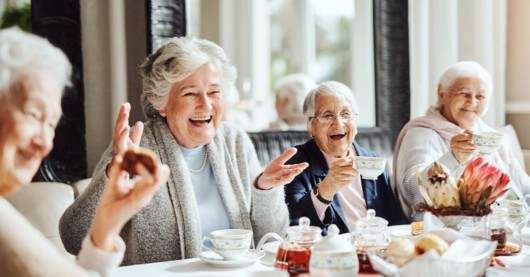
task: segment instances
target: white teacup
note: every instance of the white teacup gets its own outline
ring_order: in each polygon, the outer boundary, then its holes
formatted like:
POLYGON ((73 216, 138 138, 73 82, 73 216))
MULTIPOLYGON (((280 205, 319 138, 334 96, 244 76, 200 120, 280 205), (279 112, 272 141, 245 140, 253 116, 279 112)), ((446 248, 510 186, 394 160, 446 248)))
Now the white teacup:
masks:
POLYGON ((356 167, 363 179, 371 179, 375 180, 380 175, 384 172, 386 164, 386 158, 382 157, 375 157, 359 156, 355 157, 355 161, 356 167))
POLYGON ((473 142, 477 150, 482 154, 490 154, 495 152, 501 147, 504 136, 503 134, 495 132, 482 132, 473 135, 473 142))
POLYGON ((250 247, 252 239, 252 231, 244 229, 227 229, 223 230, 217 230, 210 233, 210 237, 203 237, 202 244, 205 249, 208 249, 213 251, 221 256, 226 260, 240 260, 243 256, 249 252, 250 247), (203 244, 208 240, 212 243, 213 247, 208 247, 203 244))

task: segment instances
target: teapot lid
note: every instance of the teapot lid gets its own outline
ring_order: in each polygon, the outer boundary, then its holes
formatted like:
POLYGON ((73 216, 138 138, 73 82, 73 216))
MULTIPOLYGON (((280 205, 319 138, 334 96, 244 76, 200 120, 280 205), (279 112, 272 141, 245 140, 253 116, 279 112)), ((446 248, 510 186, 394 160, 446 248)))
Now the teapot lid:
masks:
POLYGON ((299 243, 315 243, 321 239, 321 234, 322 230, 318 227, 314 226, 309 226, 310 222, 309 218, 305 217, 301 217, 299 221, 299 226, 292 226, 287 228, 287 233, 290 240, 293 240, 299 243))
POLYGON ((355 224, 357 228, 372 227, 385 227, 388 225, 388 221, 380 217, 375 216, 375 210, 371 209, 368 209, 367 214, 367 216, 359 219, 355 224))
POLYGON ((344 253, 355 252, 356 248, 352 244, 352 243, 342 236, 339 235, 339 228, 335 224, 331 224, 328 228, 328 235, 322 239, 319 243, 314 246, 313 251, 329 252, 340 253, 344 253))

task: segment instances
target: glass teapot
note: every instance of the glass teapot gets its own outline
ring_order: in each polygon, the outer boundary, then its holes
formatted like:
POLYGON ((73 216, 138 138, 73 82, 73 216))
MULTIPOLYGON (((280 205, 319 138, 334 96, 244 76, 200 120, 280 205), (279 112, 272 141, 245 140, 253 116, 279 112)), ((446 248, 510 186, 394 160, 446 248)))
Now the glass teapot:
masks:
POLYGON ((388 242, 386 234, 388 223, 388 221, 380 217, 376 217, 374 209, 369 209, 367 212, 367 216, 358 220, 355 224, 354 246, 357 248, 357 253, 359 262, 360 272, 374 272, 367 256, 366 250, 372 248, 383 248, 388 242))
POLYGON ((510 220, 509 213, 509 209, 505 207, 493 205, 492 208, 492 212, 490 215, 486 231, 491 240, 498 242, 495 254, 496 256, 505 255, 513 255, 519 253, 522 248, 522 241, 520 235, 520 225, 527 223, 525 222, 521 222, 517 223, 510 220))
MULTIPOLYGON (((287 228, 287 236, 280 244, 275 258, 274 265, 275 268, 286 271, 292 276, 302 273, 309 273, 309 265, 312 246, 320 241, 322 238, 321 234, 322 230, 318 227, 309 225, 311 221, 306 217, 301 217, 298 226, 292 226, 287 228)), ((271 238, 282 240, 280 236, 274 233, 267 233, 260 241, 258 245, 258 249, 261 249, 265 241, 271 238)))

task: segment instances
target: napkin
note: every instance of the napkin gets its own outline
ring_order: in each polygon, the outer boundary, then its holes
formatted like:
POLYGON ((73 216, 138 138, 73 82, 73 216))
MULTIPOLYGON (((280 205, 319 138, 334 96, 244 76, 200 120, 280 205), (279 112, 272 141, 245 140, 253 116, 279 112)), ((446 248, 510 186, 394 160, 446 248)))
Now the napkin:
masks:
POLYGON ((429 277, 456 276, 481 276, 488 266, 496 246, 496 241, 478 240, 467 237, 451 229, 432 231, 451 244, 447 251, 441 256, 434 250, 429 251, 420 256, 416 257, 404 266, 400 268, 375 255, 370 255, 370 260, 374 269, 382 274, 386 276, 424 276, 428 273, 429 277))

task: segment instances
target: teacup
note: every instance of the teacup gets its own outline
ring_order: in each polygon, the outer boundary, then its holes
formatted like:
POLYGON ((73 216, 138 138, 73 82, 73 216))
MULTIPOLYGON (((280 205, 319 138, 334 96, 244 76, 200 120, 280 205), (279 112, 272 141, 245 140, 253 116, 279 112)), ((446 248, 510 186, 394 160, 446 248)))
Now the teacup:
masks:
POLYGON ((386 164, 386 158, 382 157, 375 157, 359 156, 355 157, 355 161, 356 167, 363 179, 371 179, 375 180, 380 175, 384 172, 386 164))
POLYGON ((482 132, 473 135, 473 142, 477 150, 482 154, 490 154, 495 152, 501 147, 504 136, 503 134, 495 132, 482 132))
POLYGON ((221 256, 226 260, 240 260, 244 255, 248 253, 251 245, 252 237, 252 231, 244 229, 227 229, 223 230, 217 230, 210 233, 210 237, 203 237, 202 244, 205 249, 208 249, 213 251, 221 256), (204 243, 207 241, 211 241, 213 247, 207 247, 204 243))

